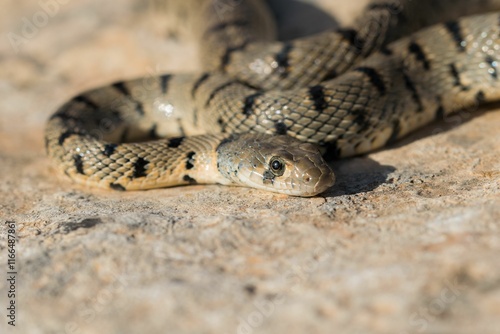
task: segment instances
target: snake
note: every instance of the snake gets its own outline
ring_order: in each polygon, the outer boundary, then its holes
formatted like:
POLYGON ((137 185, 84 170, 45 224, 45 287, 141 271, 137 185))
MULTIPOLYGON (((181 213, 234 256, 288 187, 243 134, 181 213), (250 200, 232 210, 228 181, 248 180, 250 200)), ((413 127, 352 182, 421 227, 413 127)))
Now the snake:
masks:
POLYGON ((289 40, 276 40, 276 22, 267 2, 262 0, 157 1, 161 9, 175 13, 181 25, 186 16, 193 17, 191 28, 199 44, 202 70, 197 73, 169 73, 119 81, 80 93, 62 105, 47 121, 45 132, 45 148, 56 168, 77 183, 92 187, 117 190, 139 190, 195 184, 236 185, 295 196, 310 197, 323 193, 335 184, 335 174, 328 162, 334 159, 364 154, 390 144, 417 129, 457 111, 499 99, 500 25, 500 0, 439 0, 429 1, 381 0, 371 1, 351 25, 289 40))

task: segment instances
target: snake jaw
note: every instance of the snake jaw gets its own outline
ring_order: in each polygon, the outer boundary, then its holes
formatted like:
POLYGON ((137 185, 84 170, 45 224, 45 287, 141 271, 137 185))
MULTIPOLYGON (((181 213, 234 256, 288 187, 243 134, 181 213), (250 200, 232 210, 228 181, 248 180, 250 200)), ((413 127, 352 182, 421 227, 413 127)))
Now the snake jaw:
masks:
POLYGON ((235 184, 294 196, 311 197, 325 191, 334 184, 335 177, 333 172, 323 158, 315 145, 304 143, 296 139, 286 136, 256 135, 235 135, 219 146, 217 150, 218 156, 217 160, 220 173, 235 184))

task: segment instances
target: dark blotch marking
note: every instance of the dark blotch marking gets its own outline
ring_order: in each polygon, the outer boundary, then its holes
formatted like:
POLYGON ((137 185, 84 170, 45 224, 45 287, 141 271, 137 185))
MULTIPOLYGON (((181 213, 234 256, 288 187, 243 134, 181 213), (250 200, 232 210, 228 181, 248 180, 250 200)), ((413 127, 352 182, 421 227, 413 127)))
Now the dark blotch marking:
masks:
POLYGON ((120 81, 113 84, 112 83, 112 87, 113 87, 121 93, 126 96, 130 96, 131 95, 130 92, 123 81, 120 81))
POLYGON ((387 45, 383 45, 380 49, 380 53, 386 56, 391 56, 393 55, 393 51, 389 48, 388 47, 387 45))
POLYGON ((160 138, 160 137, 157 132, 157 124, 155 124, 150 128, 149 133, 149 138, 155 140, 160 138))
POLYGON ((76 169, 77 172, 82 175, 85 175, 83 168, 83 161, 81 156, 77 154, 75 155, 73 155, 74 165, 76 169))
POLYGON ((196 161, 192 158, 194 157, 196 153, 192 151, 188 153, 186 159, 186 169, 190 170, 191 169, 194 167, 194 161, 196 161))
POLYGON ((331 80, 337 77, 338 77, 338 73, 335 69, 331 70, 324 76, 323 81, 331 80))
POLYGON ((331 161, 339 159, 341 155, 341 151, 338 147, 337 141, 333 141, 325 144, 322 146, 325 146, 326 150, 323 156, 326 161, 331 161))
POLYGON ((59 145, 63 145, 66 139, 73 135, 78 135, 78 133, 74 131, 68 130, 70 131, 66 131, 61 134, 58 139, 58 143, 59 145))
POLYGON ((168 74, 160 76, 160 80, 161 88, 163 94, 167 94, 166 93, 168 89, 168 84, 172 76, 168 74))
POLYGON ((445 113, 444 107, 440 104, 435 113, 435 120, 440 121, 444 119, 445 113))
POLYGON ((92 101, 87 97, 83 95, 80 95, 75 97, 74 96, 73 101, 74 101, 85 104, 87 106, 93 109, 97 109, 99 108, 97 104, 92 101))
POLYGON ((208 73, 203 73, 199 79, 195 82, 191 91, 191 96, 194 98, 199 87, 206 81, 207 81, 210 76, 210 74, 208 73))
POLYGON ((117 144, 106 144, 104 147, 103 154, 108 157, 110 157, 115 151, 118 146, 117 144))
POLYGON ((363 109, 355 109, 351 112, 355 117, 356 118, 352 121, 359 126, 360 126, 360 130, 358 131, 363 131, 370 127, 369 119, 367 117, 366 111, 363 109))
POLYGON ((391 135, 387 141, 386 144, 391 144, 395 142, 398 138, 400 134, 401 129, 400 122, 399 120, 394 120, 393 122, 393 126, 391 135))
POLYGON ((449 65, 450 72, 452 76, 454 79, 454 86, 459 86, 463 87, 463 86, 461 82, 460 76, 455 64, 453 63, 449 65))
POLYGON ((328 106, 328 104, 325 98, 325 94, 324 87, 320 85, 319 85, 314 86, 309 88, 309 93, 314 103, 315 109, 320 112, 324 111, 328 106))
POLYGON ((143 106, 141 102, 135 101, 134 101, 136 104, 136 110, 138 114, 143 115, 145 114, 143 106))
POLYGON ((483 91, 480 91, 476 94, 475 99, 475 100, 478 105, 484 103, 486 101, 486 97, 483 91))
POLYGON ((282 49, 275 55, 275 59, 278 65, 277 69, 280 74, 281 77, 284 78, 288 76, 290 67, 289 60, 290 53, 293 49, 293 47, 291 43, 287 42, 285 44, 284 42, 282 49))
POLYGON ((192 185, 197 184, 197 181, 193 178, 188 175, 184 175, 183 179, 186 183, 187 182, 192 185))
POLYGON ((417 111, 422 113, 423 109, 423 105, 415 86, 410 77, 405 73, 403 73, 404 83, 405 81, 405 87, 411 92, 412 98, 415 103, 417 106, 417 111))
POLYGON ((255 100, 259 97, 263 95, 261 92, 257 92, 257 93, 250 95, 245 98, 243 109, 243 113, 245 116, 249 116, 252 115, 252 111, 255 104, 255 100))
POLYGON ((171 148, 175 148, 179 147, 182 143, 184 141, 185 137, 181 136, 181 137, 172 138, 169 140, 168 147, 171 148))
POLYGON ((216 95, 220 92, 228 87, 237 83, 236 81, 230 81, 221 85, 212 91, 207 100, 205 104, 206 107, 208 107, 216 95))
POLYGON ((134 167, 133 178, 138 178, 143 177, 147 175, 146 170, 147 169, 146 167, 149 163, 149 161, 141 157, 139 157, 134 163, 134 167))
POLYGON ((111 113, 111 115, 115 118, 116 122, 116 123, 123 122, 124 120, 121 114, 121 112, 114 110, 112 110, 111 113))
POLYGON ((222 133, 225 133, 226 131, 226 125, 224 121, 220 116, 217 120, 217 123, 220 127, 222 133))
POLYGON ((384 82, 381 76, 374 68, 368 67, 359 67, 354 70, 360 72, 368 76, 369 79, 373 86, 378 90, 381 95, 385 95, 386 91, 386 87, 384 82))
POLYGON ((120 184, 111 183, 110 185, 109 185, 111 189, 118 191, 125 191, 126 189, 120 184))
POLYGON ((341 35, 343 39, 349 43, 352 47, 355 47, 357 52, 361 51, 365 43, 363 39, 359 38, 358 35, 357 31, 353 29, 338 29, 337 32, 341 35))
POLYGON ((430 63, 425 54, 422 48, 418 43, 413 42, 409 45, 408 49, 410 53, 414 54, 417 60, 423 64, 424 69, 429 70, 430 68, 430 63))
POLYGON ((275 125, 275 130, 277 135, 286 135, 288 130, 287 126, 282 122, 276 122, 275 125))
POLYGON ((136 100, 131 98, 131 94, 124 81, 113 83, 112 86, 113 87, 124 95, 130 98, 130 100, 136 104, 136 109, 137 113, 141 115, 141 116, 145 114, 144 109, 142 103, 136 100))
POLYGON ((498 78, 497 66, 495 64, 496 62, 491 56, 487 55, 485 60, 493 71, 489 71, 489 73, 493 79, 497 80, 498 78))
POLYGON ((243 51, 246 47, 248 45, 248 41, 246 41, 241 44, 241 45, 234 47, 228 47, 225 52, 223 56, 221 58, 221 63, 220 68, 223 69, 229 64, 230 58, 233 53, 239 51, 243 51))
POLYGON ((445 27, 452 37, 455 42, 457 47, 461 53, 462 52, 465 51, 465 47, 462 43, 464 42, 464 39, 461 27, 457 21, 451 21, 444 24, 445 27))
POLYGON ((81 118, 66 114, 66 112, 57 112, 50 117, 50 120, 57 119, 59 119, 63 121, 67 121, 71 120, 76 122, 81 120, 79 119, 81 118))

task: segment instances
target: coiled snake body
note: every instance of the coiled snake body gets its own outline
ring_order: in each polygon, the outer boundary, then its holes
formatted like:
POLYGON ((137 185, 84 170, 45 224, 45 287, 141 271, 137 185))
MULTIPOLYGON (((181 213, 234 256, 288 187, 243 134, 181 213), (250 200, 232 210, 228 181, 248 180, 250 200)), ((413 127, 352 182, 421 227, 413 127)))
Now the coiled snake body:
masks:
POLYGON ((335 176, 323 158, 342 157, 361 154, 383 146, 436 119, 463 108, 500 98, 498 63, 500 59, 500 12, 500 0, 372 1, 354 26, 286 42, 273 42, 273 24, 265 4, 259 0, 238 1, 221 15, 217 8, 218 0, 193 1, 181 1, 177 6, 195 12, 205 72, 197 74, 170 74, 116 83, 80 94, 61 107, 48 121, 45 137, 48 154, 64 172, 76 182, 103 188, 134 190, 198 183, 214 183, 246 186, 299 196, 313 196, 333 186, 335 176), (476 15, 458 19, 463 13, 476 15), (435 25, 438 19, 443 19, 447 22, 435 25))

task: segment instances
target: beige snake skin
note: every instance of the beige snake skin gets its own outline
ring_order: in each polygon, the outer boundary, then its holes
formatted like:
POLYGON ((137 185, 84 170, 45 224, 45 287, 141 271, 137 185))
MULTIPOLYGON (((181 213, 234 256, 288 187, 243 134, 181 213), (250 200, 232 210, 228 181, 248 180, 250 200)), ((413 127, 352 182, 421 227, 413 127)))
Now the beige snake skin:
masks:
POLYGON ((334 174, 324 159, 362 154, 381 147, 428 123, 461 109, 500 98, 498 63, 500 59, 500 12, 500 1, 487 0, 395 1, 373 1, 352 27, 286 42, 273 42, 274 26, 266 4, 257 0, 235 0, 221 16, 219 0, 163 2, 167 10, 192 13, 206 71, 198 74, 171 74, 120 82, 80 94, 61 107, 49 120, 46 129, 46 151, 62 171, 78 183, 117 190, 137 190, 197 183, 239 185, 299 196, 315 196, 334 185, 334 174), (441 20, 445 22, 413 32, 441 20), (464 14, 478 14, 460 18, 464 14))

